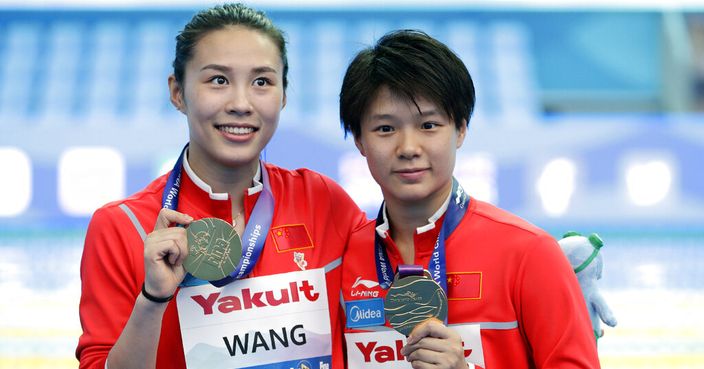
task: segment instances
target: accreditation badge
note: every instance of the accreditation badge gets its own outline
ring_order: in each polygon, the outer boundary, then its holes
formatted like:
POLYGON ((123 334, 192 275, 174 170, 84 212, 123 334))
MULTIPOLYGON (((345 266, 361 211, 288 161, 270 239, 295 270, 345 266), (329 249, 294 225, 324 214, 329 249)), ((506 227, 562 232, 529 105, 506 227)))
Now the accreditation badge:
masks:
POLYGON ((177 296, 178 311, 187 369, 278 368, 282 369, 299 368, 329 368, 331 364, 332 343, 325 275, 323 268, 237 280, 219 288, 208 284, 181 288, 177 296))
MULTIPOLYGON (((347 353, 347 363, 349 369, 410 369, 411 365, 401 353, 407 337, 397 331, 388 328, 380 331, 356 333, 345 333, 345 337, 347 353)), ((484 358, 479 324, 458 324, 449 326, 458 333, 462 338, 463 352, 469 368, 484 368, 484 358)))

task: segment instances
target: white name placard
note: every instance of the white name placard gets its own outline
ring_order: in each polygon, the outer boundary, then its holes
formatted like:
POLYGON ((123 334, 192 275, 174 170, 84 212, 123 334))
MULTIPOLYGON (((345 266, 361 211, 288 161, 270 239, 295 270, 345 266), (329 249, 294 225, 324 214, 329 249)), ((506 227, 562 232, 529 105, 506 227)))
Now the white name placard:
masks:
MULTIPOLYGON (((405 344, 407 338, 393 329, 382 329, 381 331, 345 334, 348 360, 348 368, 353 369, 369 369, 373 368, 394 369, 409 369, 411 365, 401 353, 401 349, 405 344)), ((484 367, 484 359, 481 341, 480 328, 478 324, 466 324, 462 325, 452 325, 451 328, 458 332, 462 338, 465 358, 470 368, 474 368, 474 364, 484 367)))
POLYGON ((324 269, 309 270, 238 280, 218 289, 210 284, 198 286, 181 288, 177 296, 178 312, 186 360, 188 369, 274 368, 327 368, 331 360, 331 332, 324 269))

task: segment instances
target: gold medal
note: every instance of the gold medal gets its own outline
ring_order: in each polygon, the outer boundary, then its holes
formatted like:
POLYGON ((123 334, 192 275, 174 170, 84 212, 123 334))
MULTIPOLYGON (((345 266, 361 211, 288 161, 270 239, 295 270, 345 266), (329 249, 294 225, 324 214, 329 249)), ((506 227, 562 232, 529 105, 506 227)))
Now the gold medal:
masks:
POLYGON ((220 280, 231 274, 236 269, 241 257, 242 247, 240 237, 231 225, 219 218, 204 218, 190 224, 187 229, 187 237, 189 254, 185 261, 184 266, 187 272, 199 279, 210 281, 220 280))
POLYGON ((423 275, 412 275, 401 277, 397 273, 384 301, 384 309, 386 317, 392 327, 407 337, 417 325, 431 318, 436 318, 443 322, 447 316, 447 298, 443 289, 430 276, 428 272, 424 271, 423 275))

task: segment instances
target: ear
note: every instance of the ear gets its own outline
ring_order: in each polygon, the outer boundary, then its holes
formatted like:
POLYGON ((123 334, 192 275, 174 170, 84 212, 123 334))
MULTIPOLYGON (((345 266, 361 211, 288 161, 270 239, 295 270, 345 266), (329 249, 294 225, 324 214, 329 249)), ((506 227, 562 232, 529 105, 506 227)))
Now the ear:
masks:
POLYGON ((287 95, 285 90, 283 93, 283 96, 281 110, 283 110, 287 103, 287 95))
POLYGON ((170 95, 170 100, 172 104, 176 109, 185 114, 185 102, 183 96, 183 91, 180 85, 172 73, 168 78, 168 83, 170 95))
POLYGON ((462 124, 458 131, 458 134, 456 148, 459 149, 462 145, 464 141, 466 135, 467 129, 467 120, 463 118, 462 124))
POLYGON ((364 146, 359 137, 355 137, 354 139, 355 145, 359 151, 362 156, 366 157, 365 149, 364 146))

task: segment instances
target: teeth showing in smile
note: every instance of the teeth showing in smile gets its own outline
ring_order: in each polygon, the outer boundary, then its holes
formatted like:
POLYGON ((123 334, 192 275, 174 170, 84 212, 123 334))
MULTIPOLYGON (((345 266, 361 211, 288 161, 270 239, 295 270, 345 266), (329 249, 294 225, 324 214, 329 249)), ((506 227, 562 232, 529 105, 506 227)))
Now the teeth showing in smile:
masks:
POLYGON ((241 135, 245 135, 254 132, 254 128, 250 127, 239 127, 223 126, 219 126, 218 129, 222 131, 230 134, 241 135))

